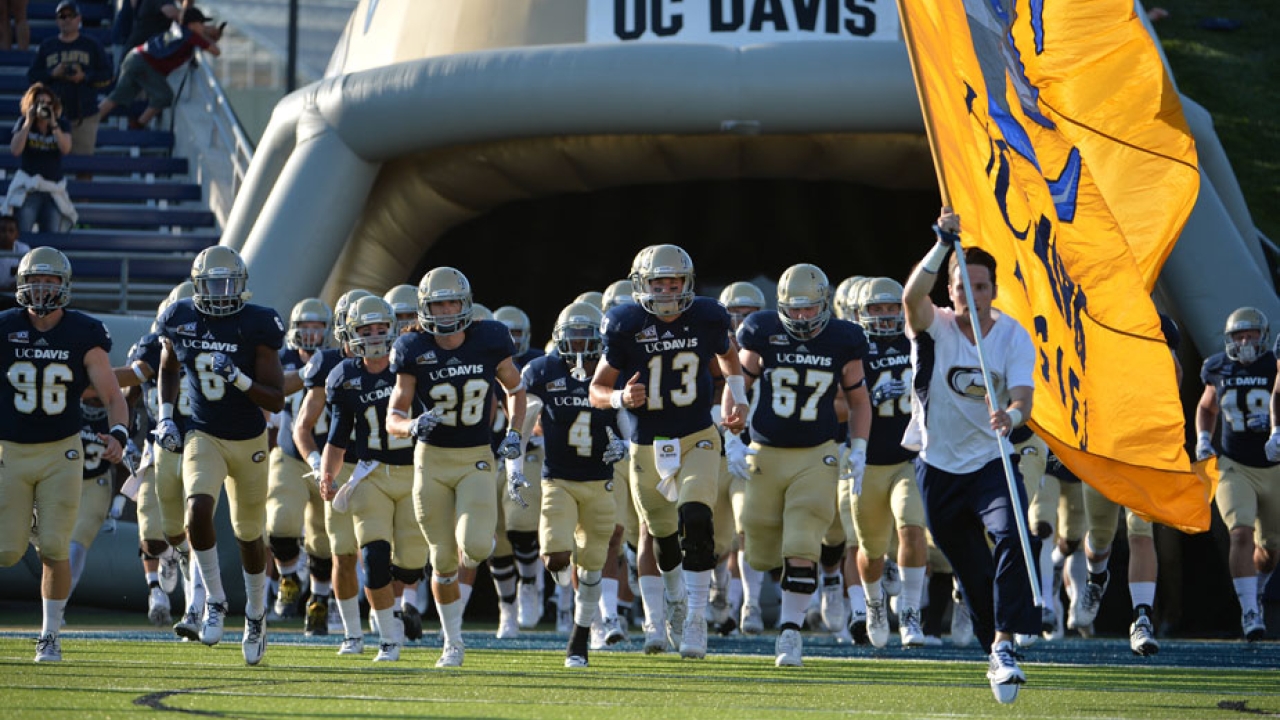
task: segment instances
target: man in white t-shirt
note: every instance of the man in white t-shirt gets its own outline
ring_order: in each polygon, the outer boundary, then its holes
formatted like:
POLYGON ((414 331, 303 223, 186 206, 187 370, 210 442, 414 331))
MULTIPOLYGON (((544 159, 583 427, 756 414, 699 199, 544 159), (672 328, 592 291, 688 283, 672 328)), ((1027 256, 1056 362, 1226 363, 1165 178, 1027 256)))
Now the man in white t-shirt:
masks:
POLYGON ((976 246, 961 250, 959 218, 945 207, 939 220, 939 240, 909 277, 903 295, 907 332, 912 341, 913 385, 913 416, 902 444, 919 452, 916 466, 930 531, 936 543, 953 566, 983 648, 990 653, 988 677, 998 702, 1012 702, 1026 677, 1015 661, 1014 634, 1038 634, 1041 614, 1035 606, 1018 535, 1015 512, 1027 513, 1028 499, 1015 463, 1018 508, 1012 505, 1000 455, 1014 453, 1005 437, 1031 415, 1033 392, 1034 348, 1029 334, 1015 320, 990 307, 996 295, 996 260, 976 246), (994 401, 990 406, 975 343, 971 317, 957 258, 953 256, 948 267, 948 294, 955 309, 934 307, 929 296, 944 262, 954 252, 964 251, 987 364, 993 384, 994 401), (988 534, 995 540, 994 550, 988 548, 988 534))
POLYGON ((0 215, 0 310, 16 307, 14 296, 16 288, 16 272, 23 255, 30 251, 30 247, 17 239, 19 235, 19 228, 15 217, 11 215, 0 215))

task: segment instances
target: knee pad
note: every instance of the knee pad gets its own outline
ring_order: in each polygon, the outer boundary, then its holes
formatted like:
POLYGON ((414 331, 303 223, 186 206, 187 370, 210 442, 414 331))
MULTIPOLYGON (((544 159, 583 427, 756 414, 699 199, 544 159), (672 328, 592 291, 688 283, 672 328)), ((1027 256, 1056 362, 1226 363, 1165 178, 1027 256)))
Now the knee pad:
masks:
POLYGON ((823 567, 831 567, 840 564, 845 554, 845 543, 833 546, 822 545, 820 552, 820 562, 823 567))
POLYGON ((783 590, 811 596, 817 590, 817 568, 800 566, 787 562, 784 568, 783 575, 780 585, 783 590))
POLYGON ((507 531, 507 538, 512 547, 514 556, 522 562, 529 563, 537 560, 539 552, 538 536, 536 531, 507 531))
POLYGON ((454 585, 457 581, 458 575, 456 573, 446 576, 434 575, 434 581, 437 585, 444 586, 454 585))
POLYGON ((603 575, 602 571, 598 570, 590 571, 579 570, 578 576, 579 584, 587 586, 596 586, 601 582, 603 575))
POLYGON ((331 557, 325 557, 309 556, 308 561, 309 570, 313 581, 327 581, 331 579, 333 574, 333 561, 331 557))
POLYGON ((706 504, 691 502, 679 507, 680 524, 682 529, 681 546, 684 556, 683 563, 686 570, 697 572, 713 570, 716 565, 712 511, 706 504))
POLYGON ((371 589, 377 590, 387 586, 392 581, 391 560, 391 544, 386 541, 375 541, 366 545, 361 549, 367 576, 367 586, 371 589))
POLYGON ((278 562, 287 564, 292 562, 299 556, 301 547, 299 538, 293 537, 278 537, 272 536, 269 540, 270 547, 275 558, 278 562))
POLYGON ((492 578, 496 581, 502 581, 514 579, 516 575, 515 563, 517 559, 513 556, 502 556, 489 558, 490 572, 492 578))
POLYGON ((659 538, 653 538, 653 545, 657 564, 662 572, 669 572, 680 566, 682 559, 681 542, 678 534, 659 538))
POLYGON ((421 569, 406 569, 396 565, 392 564, 390 568, 390 573, 393 579, 397 580, 410 587, 414 586, 422 579, 423 574, 421 569))
POLYGON ((1034 528, 1034 535, 1041 539, 1045 539, 1050 538, 1053 534, 1053 527, 1051 524, 1044 522, 1037 522, 1034 528))

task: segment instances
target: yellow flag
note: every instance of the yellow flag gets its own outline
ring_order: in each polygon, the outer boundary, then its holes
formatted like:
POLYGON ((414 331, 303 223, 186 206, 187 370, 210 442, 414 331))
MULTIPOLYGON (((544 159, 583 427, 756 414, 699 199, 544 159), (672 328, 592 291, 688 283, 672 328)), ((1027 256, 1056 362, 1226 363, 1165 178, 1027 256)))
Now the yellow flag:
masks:
POLYGON ((1008 0, 899 0, 899 8, 944 198, 961 215, 965 245, 982 246, 998 259, 996 305, 1030 330, 1038 352, 1032 425, 1068 467, 1111 499, 1160 522, 1191 532, 1209 529, 1209 490, 1192 469, 1184 448, 1184 424, 1172 363, 1149 292, 1197 196, 1199 179, 1195 149, 1178 100, 1148 33, 1135 15, 1132 0, 1094 0, 1065 3, 1017 3, 1016 10, 1008 0))

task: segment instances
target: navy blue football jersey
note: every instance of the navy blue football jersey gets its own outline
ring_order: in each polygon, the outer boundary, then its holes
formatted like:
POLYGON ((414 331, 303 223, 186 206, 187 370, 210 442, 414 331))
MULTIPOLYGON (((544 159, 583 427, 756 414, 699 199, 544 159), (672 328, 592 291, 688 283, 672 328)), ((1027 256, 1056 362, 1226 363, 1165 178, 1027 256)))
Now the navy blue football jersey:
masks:
POLYGON ((912 369, 910 357, 911 347, 910 340, 904 335, 898 335, 885 341, 879 338, 870 339, 864 365, 868 393, 873 395, 876 387, 892 381, 901 381, 905 387, 905 392, 899 398, 886 400, 872 407, 872 421, 867 450, 867 463, 875 466, 899 464, 915 457, 917 453, 902 447, 901 440, 910 420, 912 408, 912 369))
MULTIPOLYGON (((325 389, 328 376, 347 357, 341 349, 333 348, 322 348, 315 352, 300 372, 304 388, 302 395, 313 388, 325 389)), ((330 411, 327 405, 313 427, 313 438, 317 448, 322 449, 328 440, 331 417, 330 411)), ((348 443, 344 444, 345 449, 344 462, 349 464, 357 462, 360 458, 360 447, 352 434, 348 443)), ((293 405, 292 418, 297 418, 300 412, 303 398, 299 397, 293 405)), ((296 446, 290 436, 289 442, 297 454, 296 446)))
POLYGON ((1063 483, 1078 483, 1082 481, 1068 468, 1066 467, 1056 455, 1051 452, 1046 459, 1046 467, 1045 474, 1053 476, 1063 483))
MULTIPOLYGON (((127 360, 130 364, 139 360, 146 363, 157 373, 160 367, 162 343, 159 333, 152 332, 143 336, 130 348, 127 360)), ((180 432, 185 434, 191 413, 191 399, 187 384, 180 381, 178 398, 174 408, 174 421, 180 432)), ((143 399, 147 414, 153 427, 158 422, 159 404, 156 376, 142 385, 143 399)), ((185 370, 180 370, 180 374, 185 374, 185 370)))
POLYGON ((756 382, 758 395, 751 419, 752 440, 766 446, 787 447, 813 447, 828 441, 837 431, 839 424, 833 402, 841 387, 843 369, 850 361, 863 359, 867 354, 868 344, 862 329, 854 323, 833 318, 816 337, 801 342, 787 333, 776 311, 764 310, 750 314, 739 327, 737 338, 741 348, 757 353, 761 357, 762 375, 756 382))
POLYGON ((0 313, 0 338, 6 339, 0 354, 6 381, 0 383, 0 440, 29 444, 52 442, 78 435, 82 424, 79 399, 90 383, 84 360, 89 351, 97 347, 108 353, 111 347, 110 334, 101 322, 79 311, 66 310, 57 325, 43 332, 33 327, 26 308, 15 308, 0 313))
POLYGON ((711 425, 710 408, 715 402, 710 364, 730 349, 730 320, 726 310, 711 298, 695 297, 689 308, 671 322, 665 322, 634 303, 612 307, 606 315, 602 327, 605 360, 619 372, 619 388, 638 372, 649 396, 646 405, 631 411, 636 421, 632 431, 632 442, 651 445, 656 437, 683 437, 703 430, 711 425))
POLYGON ((1201 372, 1201 379, 1205 385, 1212 385, 1216 391, 1222 430, 1219 439, 1219 449, 1222 455, 1242 464, 1253 467, 1270 467, 1278 464, 1267 461, 1264 448, 1271 429, 1269 416, 1271 391, 1275 383, 1277 366, 1276 355, 1266 350, 1252 364, 1245 366, 1228 358, 1224 352, 1218 353, 1204 361, 1201 372))
MULTIPOLYGON (((277 431, 277 443, 284 455, 303 460, 292 438, 292 424, 299 412, 306 392, 305 388, 285 397, 284 406, 280 414, 280 426, 277 431)), ((297 371, 301 379, 303 369, 308 363, 303 359, 299 350, 287 346, 279 351, 282 371, 297 371)), ((317 433, 316 442, 318 447, 323 447, 325 434, 317 433)), ((323 415, 316 425, 326 422, 323 415)))
POLYGON ((98 433, 107 434, 109 428, 107 418, 94 421, 82 421, 80 436, 82 442, 84 462, 83 467, 83 479, 88 480, 104 476, 113 466, 103 458, 107 445, 98 437, 98 433))
POLYGON ((395 373, 413 375, 416 381, 416 400, 426 408, 436 408, 441 415, 440 423, 433 429, 427 441, 431 446, 459 448, 490 445, 493 421, 490 396, 498 364, 513 355, 514 349, 507 326, 499 321, 482 320, 473 322, 466 330, 464 343, 452 350, 441 348, 430 333, 412 332, 400 335, 391 352, 391 370, 395 373))
POLYGON ((255 372, 257 347, 264 346, 276 352, 282 347, 285 333, 282 321, 274 309, 247 303, 241 311, 225 317, 208 316, 198 312, 191 298, 184 298, 171 304, 158 319, 159 333, 169 339, 180 364, 186 372, 184 381, 191 397, 192 407, 191 428, 226 440, 242 440, 255 437, 265 431, 265 420, 261 409, 243 392, 228 384, 223 378, 212 371, 213 355, 217 351, 228 355, 241 371, 252 378, 255 372))
POLYGON ((374 460, 391 465, 412 465, 414 460, 414 438, 399 438, 386 433, 385 424, 390 398, 396 382, 395 374, 388 368, 378 373, 371 372, 361 358, 347 358, 331 371, 326 380, 326 397, 330 421, 327 443, 340 448, 348 448, 354 430, 355 446, 362 449, 360 459, 374 460))
POLYGON ((537 358, 542 357, 546 354, 543 349, 531 346, 524 354, 513 357, 513 361, 518 369, 522 369, 528 364, 537 358))
POLYGON ((570 373, 571 366, 558 356, 543 356, 525 366, 522 375, 527 393, 538 396, 543 402, 540 418, 544 437, 544 459, 542 477, 581 481, 607 480, 613 477, 613 465, 602 462, 601 458, 608 444, 607 428, 617 433, 617 411, 592 408, 589 402, 590 377, 583 380, 574 379, 570 373))

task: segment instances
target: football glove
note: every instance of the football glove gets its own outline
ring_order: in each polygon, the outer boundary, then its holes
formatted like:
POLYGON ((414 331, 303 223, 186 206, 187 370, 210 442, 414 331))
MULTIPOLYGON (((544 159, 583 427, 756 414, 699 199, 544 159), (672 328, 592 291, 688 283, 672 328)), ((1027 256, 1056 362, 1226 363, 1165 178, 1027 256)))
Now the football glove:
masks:
POLYGON ((117 520, 121 518, 127 498, 123 495, 117 494, 113 499, 108 513, 108 517, 113 520, 117 520))
POLYGON ((900 380, 893 380, 879 384, 873 389, 871 399, 872 406, 878 406, 886 402, 896 400, 906 393, 907 387, 906 383, 900 380))
POLYGON ((505 461, 507 476, 507 492, 510 499, 522 508, 528 508, 528 504, 521 494, 521 490, 530 486, 522 471, 522 464, 515 458, 510 458, 505 461))
POLYGON ((1246 426, 1248 431, 1258 433, 1270 432, 1270 416, 1268 411, 1248 413, 1246 417, 1246 426))
POLYGON ((1197 461, 1206 459, 1217 454, 1213 447, 1211 434, 1207 432, 1199 432, 1196 448, 1196 457, 1197 461))
POLYGON ((212 360, 211 371, 220 376, 228 383, 234 385, 241 374, 240 370, 229 356, 222 352, 214 352, 211 356, 212 360))
POLYGON ((1280 462, 1280 428, 1273 428, 1271 434, 1265 445, 1265 453, 1268 460, 1272 462, 1280 462))
POLYGON ((851 484, 851 494, 859 496, 866 463, 866 452, 865 447, 851 448, 848 443, 842 443, 839 447, 839 454, 838 463, 841 480, 848 480, 851 484))
POLYGON ((612 464, 628 458, 628 443, 624 440, 618 437, 611 428, 606 427, 606 431, 608 439, 608 444, 602 456, 602 461, 607 464, 612 464))
POLYGON ((495 451, 497 456, 507 460, 514 460, 520 457, 521 453, 521 437, 520 433, 514 430, 510 430, 495 451))
POLYGON ((174 453, 182 453, 182 436, 175 422, 171 419, 160 419, 152 433, 157 444, 165 450, 174 453))
POLYGON ((414 437, 420 442, 425 442, 433 429, 440 423, 440 416, 434 407, 415 418, 411 426, 410 433, 414 437))
POLYGON ((123 462, 131 475, 136 475, 142 461, 142 453, 132 439, 128 439, 124 451, 123 462))
POLYGON ((750 470, 747 460, 748 456, 755 455, 757 451, 745 444, 737 433, 726 432, 724 439, 724 446, 727 466, 730 474, 743 480, 750 480, 750 470))

